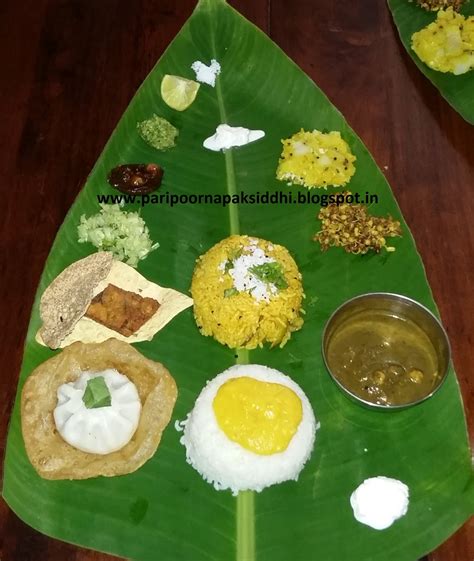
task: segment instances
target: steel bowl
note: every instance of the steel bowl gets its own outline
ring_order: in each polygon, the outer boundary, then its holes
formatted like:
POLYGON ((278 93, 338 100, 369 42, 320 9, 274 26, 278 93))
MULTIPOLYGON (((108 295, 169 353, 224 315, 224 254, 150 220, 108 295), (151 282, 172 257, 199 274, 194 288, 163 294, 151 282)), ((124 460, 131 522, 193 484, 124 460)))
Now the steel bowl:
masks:
POLYGON ((373 409, 384 410, 400 410, 421 403, 437 392, 447 377, 451 354, 449 341, 446 333, 441 323, 433 313, 420 303, 408 297, 396 294, 379 292, 363 294, 355 297, 345 302, 332 313, 324 328, 322 340, 322 353, 326 368, 334 381, 344 393, 350 399, 362 405, 373 409), (438 380, 428 393, 415 401, 394 405, 386 405, 372 402, 356 394, 348 388, 344 384, 334 373, 328 360, 328 345, 332 338, 343 325, 347 325, 351 318, 362 312, 372 310, 379 310, 402 319, 410 320, 418 326, 428 337, 436 353, 438 365, 438 380))

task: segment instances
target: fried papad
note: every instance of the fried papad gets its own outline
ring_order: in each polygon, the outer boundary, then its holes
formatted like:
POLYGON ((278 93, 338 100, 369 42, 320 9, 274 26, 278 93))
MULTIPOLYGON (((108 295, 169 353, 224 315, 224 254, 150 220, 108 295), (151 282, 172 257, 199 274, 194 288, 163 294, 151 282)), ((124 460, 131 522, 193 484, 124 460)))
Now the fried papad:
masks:
POLYGON ((51 348, 56 349, 64 338, 70 334, 77 322, 84 314, 93 296, 93 289, 109 274, 113 261, 113 254, 109 252, 98 252, 73 263, 61 272, 45 290, 40 301, 40 315, 42 322, 42 326, 40 330, 41 337, 45 344, 51 348))
MULTIPOLYGON (((71 331, 58 344, 58 348, 64 348, 78 341, 85 343, 98 343, 113 338, 129 343, 133 343, 149 340, 178 314, 185 309, 193 305, 192 298, 173 289, 162 287, 148 280, 133 268, 120 261, 113 260, 111 267, 106 277, 95 284, 91 289, 90 297, 81 315, 77 320, 71 331), (125 291, 133 292, 142 297, 154 299, 159 303, 159 307, 152 317, 135 332, 128 336, 122 334, 85 316, 86 310, 94 298, 105 290, 111 284, 125 291)), ((47 345, 43 335, 43 331, 41 328, 36 335, 36 340, 39 344, 47 345)))
POLYGON ((85 479, 102 475, 108 477, 130 473, 136 470, 152 457, 160 442, 162 433, 169 422, 177 396, 176 383, 168 371, 162 364, 148 359, 127 343, 113 338, 98 344, 85 344, 77 342, 64 349, 61 353, 39 365, 28 378, 22 390, 21 403, 22 432, 28 457, 40 476, 46 479, 85 479), (118 451, 104 455, 91 454, 78 450, 64 441, 56 429, 53 412, 57 404, 57 390, 62 384, 75 381, 83 371, 99 372, 112 367, 129 378, 136 386, 142 406, 138 427, 130 442, 118 451))

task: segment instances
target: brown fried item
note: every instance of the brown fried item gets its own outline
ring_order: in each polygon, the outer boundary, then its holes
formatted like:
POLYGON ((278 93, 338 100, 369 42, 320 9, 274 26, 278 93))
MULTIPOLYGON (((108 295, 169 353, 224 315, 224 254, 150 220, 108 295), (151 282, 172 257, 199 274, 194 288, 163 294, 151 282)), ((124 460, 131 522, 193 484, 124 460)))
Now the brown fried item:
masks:
POLYGON ((160 305, 155 299, 142 296, 133 292, 122 289, 112 284, 108 284, 107 286, 101 293, 94 297, 85 314, 85 316, 127 337, 139 330, 157 311, 160 305))
POLYGON ((73 263, 61 272, 45 290, 40 301, 40 314, 42 325, 40 333, 42 339, 46 345, 53 349, 58 348, 65 337, 70 334, 76 324, 84 314, 92 298, 94 289, 100 281, 106 278, 111 269, 114 255, 110 252, 98 252, 73 263))
POLYGON ((419 5, 427 10, 432 11, 436 11, 442 9, 446 9, 450 7, 457 11, 459 11, 463 4, 465 0, 416 0, 419 5))
POLYGON ((52 358, 39 365, 28 378, 22 390, 21 403, 22 432, 29 460, 40 476, 46 479, 83 479, 100 476, 108 477, 130 473, 141 467, 155 452, 160 442, 163 431, 169 422, 177 396, 176 383, 168 371, 162 364, 148 359, 127 343, 114 339, 109 340, 96 344, 74 343, 52 358), (121 449, 106 455, 90 454, 77 449, 65 442, 56 430, 53 413, 57 403, 57 391, 60 385, 75 381, 83 371, 101 371, 109 368, 114 368, 129 378, 136 386, 142 406, 138 427, 130 442, 121 449))
MULTIPOLYGON (((394 247, 387 246, 386 237, 402 236, 400 222, 395 220, 391 216, 381 217, 370 215, 366 206, 362 204, 354 204, 345 202, 341 204, 332 203, 320 210, 318 217, 322 223, 322 228, 312 239, 320 243, 322 252, 332 247, 343 247, 347 253, 364 254, 371 250, 379 253, 383 247, 388 251, 395 251, 394 247)), ((345 200, 352 194, 347 191, 343 193, 345 200)))

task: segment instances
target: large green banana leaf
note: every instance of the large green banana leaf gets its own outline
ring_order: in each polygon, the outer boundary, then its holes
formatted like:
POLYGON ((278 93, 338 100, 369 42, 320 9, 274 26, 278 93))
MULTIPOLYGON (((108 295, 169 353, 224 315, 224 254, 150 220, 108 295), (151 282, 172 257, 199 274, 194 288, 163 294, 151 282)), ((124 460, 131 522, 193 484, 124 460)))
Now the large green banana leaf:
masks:
MULTIPOLYGON (((472 70, 462 75, 456 76, 450 73, 444 73, 433 70, 420 60, 411 47, 411 38, 414 33, 436 20, 436 13, 427 11, 418 5, 415 1, 403 0, 387 0, 402 42, 407 51, 417 66, 433 84, 437 87, 441 94, 465 120, 474 125, 474 71, 472 70)), ((474 4, 473 0, 468 0, 459 12, 466 16, 474 15, 474 4)))
MULTIPOLYGON (((7 446, 3 495, 13 510, 28 524, 50 536, 137 560, 184 561, 288 561, 413 561, 442 542, 471 515, 474 503, 474 489, 465 422, 458 384, 453 370, 439 393, 422 405, 396 413, 369 411, 347 400, 330 379, 322 363, 320 344, 322 328, 333 309, 348 298, 367 291, 390 291, 406 294, 436 310, 418 253, 390 189, 366 148, 314 83, 262 33, 221 0, 202 0, 131 102, 59 232, 46 265, 37 295, 65 266, 93 251, 93 247, 77 243, 76 226, 82 213, 97 213, 97 193, 112 193, 105 180, 108 170, 119 163, 157 161, 166 169, 162 190, 177 193, 250 193, 291 189, 275 180, 275 169, 281 148, 280 140, 301 128, 339 130, 357 157, 357 170, 350 185, 352 191, 377 193, 376 213, 390 213, 402 221, 404 237, 396 241, 396 253, 363 257, 347 255, 337 248, 322 254, 311 238, 318 229, 316 205, 243 205, 226 208, 217 205, 147 206, 141 212, 160 248, 139 264, 139 270, 150 279, 187 292, 196 257, 232 232, 249 233, 284 245, 292 252, 301 270, 307 299, 305 326, 282 348, 237 353, 198 333, 190 309, 179 315, 152 340, 136 346, 146 356, 164 363, 177 380, 179 395, 173 419, 156 454, 141 470, 127 476, 79 481, 47 481, 39 478, 26 457, 21 433, 19 392, 14 406, 7 446), (172 424, 189 412, 204 382, 238 360, 272 366, 292 376, 305 390, 321 423, 314 452, 298 482, 283 483, 259 494, 216 492, 185 461, 185 451, 172 424), (386 531, 378 532, 354 521, 348 496, 365 478, 377 475, 391 476, 408 483, 412 497, 407 515, 386 531), (223 67, 215 89, 203 85, 194 104, 185 113, 174 112, 164 104, 158 92, 162 76, 167 73, 193 77, 189 66, 196 59, 207 61, 215 57, 223 67), (201 143, 221 121, 267 131, 264 140, 222 154, 203 150, 201 143), (161 154, 146 146, 136 134, 136 123, 157 111, 181 129, 177 148, 161 154)), ((37 296, 28 332, 18 392, 33 369, 55 353, 34 343, 39 323, 37 296)))

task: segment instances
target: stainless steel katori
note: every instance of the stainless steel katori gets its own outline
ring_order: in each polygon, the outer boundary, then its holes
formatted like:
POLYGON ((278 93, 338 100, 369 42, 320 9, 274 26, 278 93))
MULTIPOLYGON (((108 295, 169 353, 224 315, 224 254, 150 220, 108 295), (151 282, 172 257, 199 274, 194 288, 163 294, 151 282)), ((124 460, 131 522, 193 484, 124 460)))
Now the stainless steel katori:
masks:
POLYGON ((322 354, 327 369, 333 380, 350 399, 362 405, 373 409, 384 410, 400 410, 421 403, 437 392, 448 375, 451 353, 449 341, 446 333, 438 318, 427 308, 418 302, 406 296, 391 293, 377 292, 363 294, 350 299, 337 308, 330 317, 325 326, 322 339, 322 354), (347 325, 348 321, 362 312, 379 310, 402 319, 410 320, 423 330, 429 339, 435 350, 438 364, 438 380, 430 392, 415 401, 397 405, 387 405, 374 403, 359 396, 345 386, 332 370, 327 351, 329 342, 343 325, 347 325))

